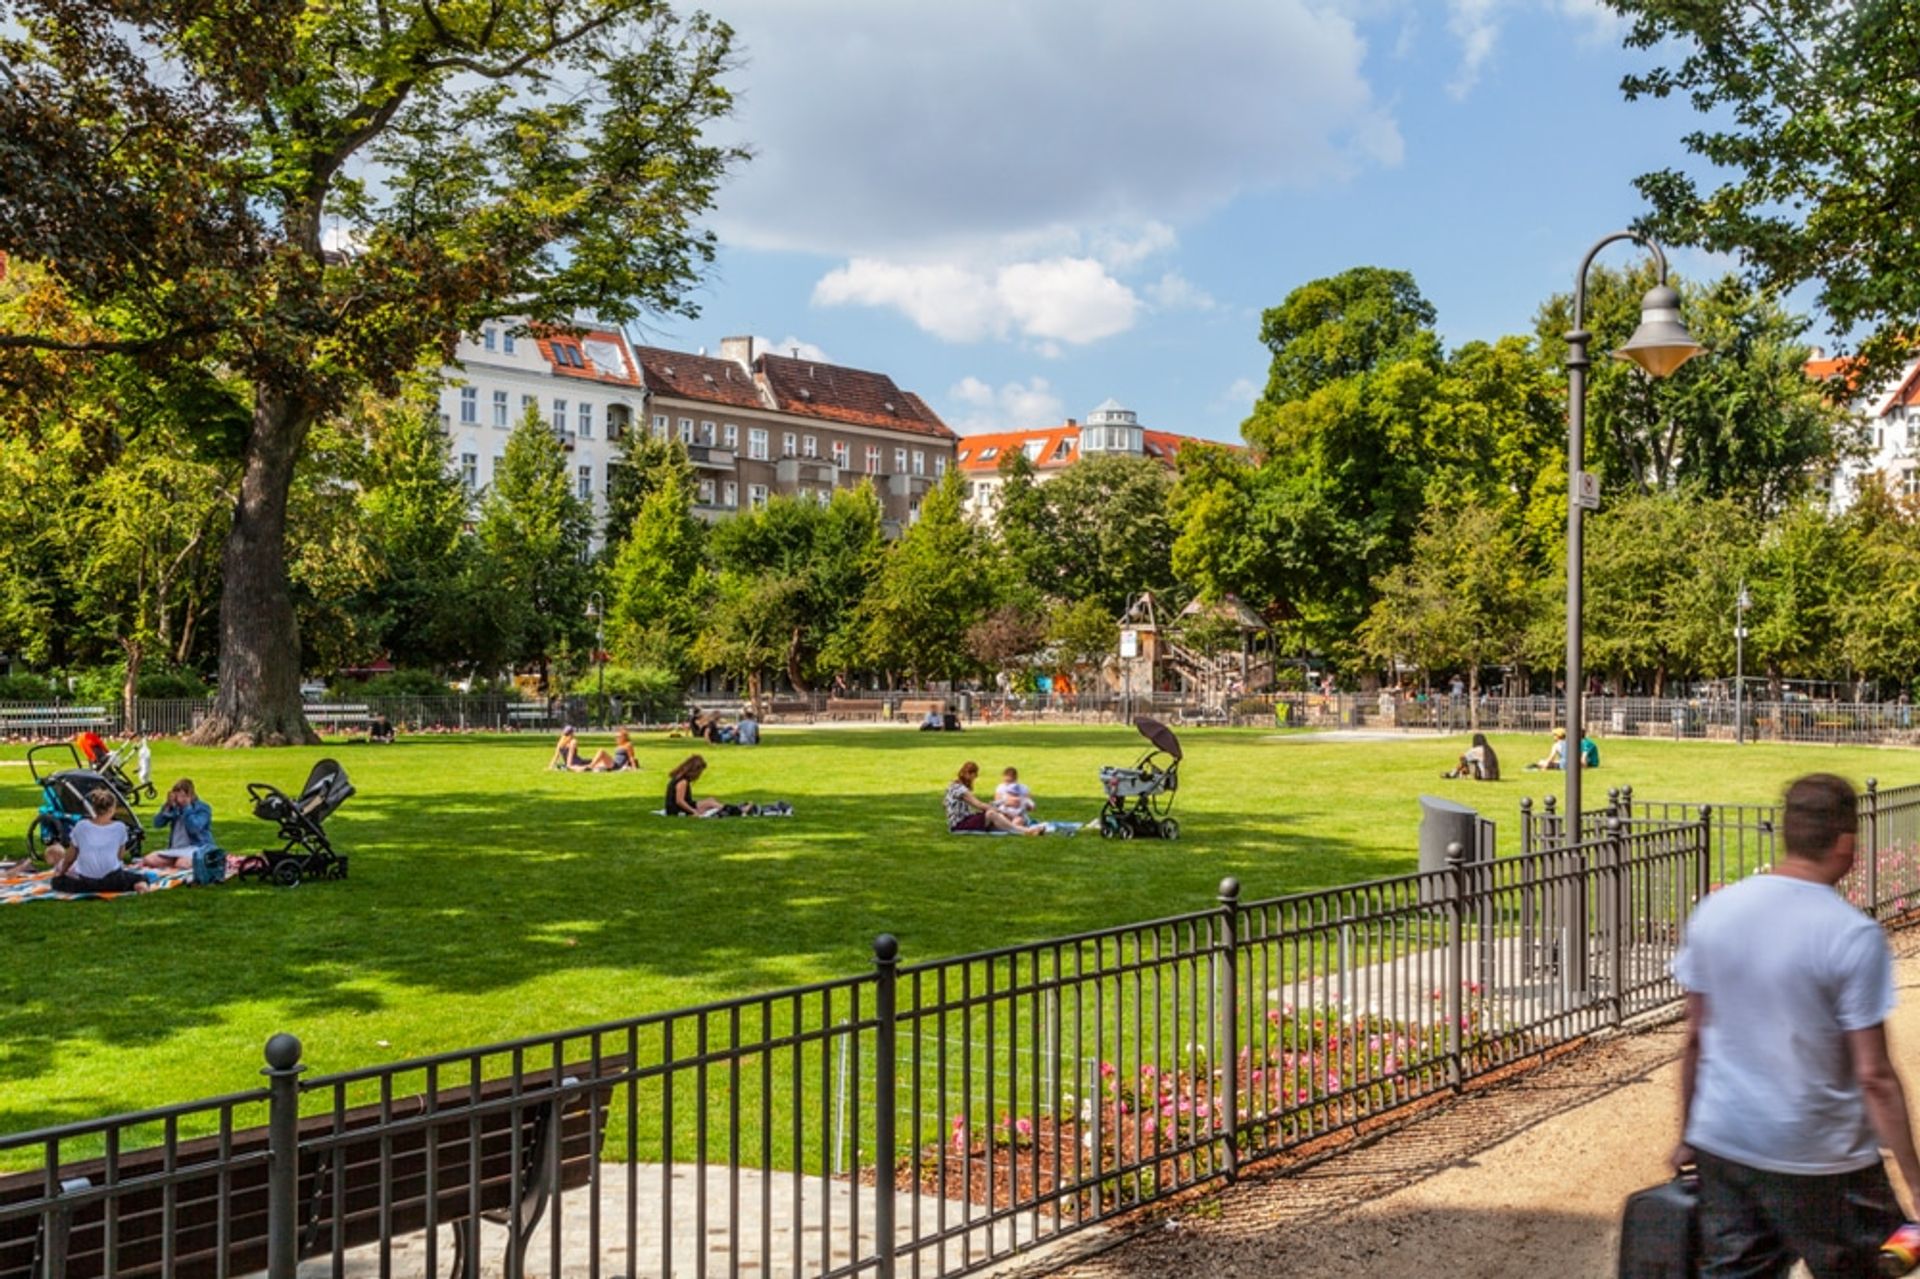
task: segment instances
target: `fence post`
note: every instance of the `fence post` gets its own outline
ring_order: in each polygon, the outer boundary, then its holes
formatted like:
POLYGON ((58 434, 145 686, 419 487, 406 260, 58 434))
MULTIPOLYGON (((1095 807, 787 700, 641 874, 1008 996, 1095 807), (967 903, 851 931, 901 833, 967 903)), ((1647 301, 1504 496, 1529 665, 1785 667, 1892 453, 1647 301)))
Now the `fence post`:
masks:
POLYGON ((879 1279, 895 1279, 897 1243, 895 1235, 896 1069, 897 1017, 896 1000, 898 941, 892 934, 880 934, 873 943, 876 972, 875 1156, 876 1190, 874 1221, 879 1279))
POLYGON ((1520 802, 1521 842, 1521 856, 1527 856, 1534 852, 1533 803, 1531 797, 1523 797, 1520 802))
POLYGON ((264 1054, 267 1065, 261 1073, 269 1078, 269 1130, 268 1279, 296 1279, 297 1252, 299 1076, 304 1072, 301 1041, 291 1034, 278 1033, 266 1042, 264 1054))
POLYGON ((1560 829, 1557 820, 1557 799, 1555 795, 1550 794, 1544 798, 1544 819, 1546 837, 1550 840, 1558 840, 1563 833, 1560 829))
POLYGON ((1608 982, 1611 1024, 1617 1027, 1623 1021, 1625 1002, 1625 981, 1626 931, 1629 925, 1630 884, 1623 835, 1623 824, 1616 814, 1609 813, 1605 820, 1606 840, 1610 882, 1607 898, 1606 923, 1608 938, 1608 982))
POLYGON ((1870 777, 1866 783, 1867 830, 1866 835, 1867 854, 1866 873, 1866 912, 1877 917, 1880 903, 1879 882, 1879 812, 1877 779, 1870 777))
POLYGON ((1699 843, 1696 851, 1695 870, 1695 905, 1703 901, 1711 893, 1712 805, 1702 804, 1699 810, 1699 843))
POLYGON ((1462 992, 1464 980, 1465 848, 1457 841, 1449 843, 1446 850, 1446 862, 1448 874, 1448 949, 1446 968, 1447 979, 1444 1005, 1447 1018, 1448 1080, 1450 1086, 1457 1088, 1462 1084, 1461 1047, 1462 992))
MULTIPOLYGON (((1221 911, 1221 998, 1223 1065, 1222 1083, 1226 1101, 1225 1128, 1225 1174, 1230 1183, 1238 1178, 1239 1032, 1239 994, 1237 974, 1237 915, 1240 884, 1236 877, 1222 879, 1218 894, 1221 911)), ((1214 1111, 1218 1114, 1220 1098, 1214 1098, 1214 1111)))

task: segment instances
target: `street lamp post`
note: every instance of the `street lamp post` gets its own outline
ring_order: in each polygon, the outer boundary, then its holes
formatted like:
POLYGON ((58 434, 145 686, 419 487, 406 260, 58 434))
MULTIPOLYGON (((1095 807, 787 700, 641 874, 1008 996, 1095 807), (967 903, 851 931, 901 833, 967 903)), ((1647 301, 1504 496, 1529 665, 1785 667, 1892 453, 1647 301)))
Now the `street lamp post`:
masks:
POLYGON ((604 605, 602 593, 596 590, 589 593, 586 616, 595 621, 596 626, 594 660, 597 670, 597 684, 595 718, 597 726, 605 727, 604 662, 604 605))
POLYGON ((1598 508, 1598 492, 1584 474, 1584 407, 1590 333, 1584 330, 1585 285, 1589 268, 1600 250, 1620 240, 1633 240, 1652 254, 1658 269, 1658 284, 1643 296, 1641 320, 1633 335, 1613 356, 1636 363, 1649 375, 1661 379, 1704 350, 1679 322, 1679 295, 1666 284, 1667 266, 1663 250, 1649 238, 1632 231, 1620 231, 1602 238, 1588 250, 1577 272, 1567 358, 1569 396, 1566 655, 1566 744, 1562 759, 1565 783, 1564 821, 1570 842, 1579 842, 1582 824, 1580 751, 1583 738, 1584 671, 1582 662, 1583 550, 1583 517, 1588 504, 1598 508))
POLYGON ((1744 743, 1743 689, 1744 685, 1744 641, 1748 633, 1745 618, 1752 601, 1743 579, 1739 585, 1736 601, 1736 680, 1735 693, 1736 745, 1744 743))

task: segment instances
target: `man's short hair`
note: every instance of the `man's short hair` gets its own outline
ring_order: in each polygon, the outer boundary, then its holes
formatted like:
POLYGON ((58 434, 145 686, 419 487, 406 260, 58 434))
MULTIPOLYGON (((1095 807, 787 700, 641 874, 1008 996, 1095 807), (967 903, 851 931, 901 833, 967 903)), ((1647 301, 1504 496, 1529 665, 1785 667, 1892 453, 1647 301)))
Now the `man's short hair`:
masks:
POLYGON ((1815 861, 1824 861, 1841 836, 1857 832, 1857 799, 1852 785, 1845 779, 1832 774, 1820 773, 1803 777, 1791 783, 1786 791, 1783 818, 1783 837, 1788 855, 1815 861))

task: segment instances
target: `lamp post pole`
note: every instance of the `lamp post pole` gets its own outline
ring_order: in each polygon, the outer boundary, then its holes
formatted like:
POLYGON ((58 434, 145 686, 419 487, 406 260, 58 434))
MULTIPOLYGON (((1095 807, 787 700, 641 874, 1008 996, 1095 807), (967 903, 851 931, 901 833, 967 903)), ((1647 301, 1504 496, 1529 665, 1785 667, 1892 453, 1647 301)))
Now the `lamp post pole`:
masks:
POLYGON ((1742 579, 1736 599, 1736 678, 1735 695, 1736 745, 1744 743, 1743 691, 1744 687, 1744 641, 1748 633, 1744 617, 1751 604, 1750 595, 1742 579))
POLYGON ((605 728, 604 661, 604 603, 602 593, 596 590, 589 593, 588 614, 596 623, 594 660, 596 666, 597 682, 595 717, 597 726, 605 728))
POLYGON ((1654 377, 1663 377, 1703 350, 1678 321, 1678 295, 1666 285, 1667 265, 1662 249, 1650 239, 1630 230, 1605 235, 1588 250, 1577 271, 1571 330, 1568 334, 1568 478, 1565 748, 1562 759, 1565 788, 1564 827, 1570 842, 1579 842, 1582 829, 1581 788, 1581 750, 1583 738, 1583 548, 1584 500, 1597 502, 1583 483, 1586 385, 1591 334, 1584 329, 1585 288, 1589 268, 1600 250, 1623 239, 1639 243, 1654 256, 1659 283, 1643 297, 1641 323, 1627 343, 1614 355, 1633 361, 1654 377))

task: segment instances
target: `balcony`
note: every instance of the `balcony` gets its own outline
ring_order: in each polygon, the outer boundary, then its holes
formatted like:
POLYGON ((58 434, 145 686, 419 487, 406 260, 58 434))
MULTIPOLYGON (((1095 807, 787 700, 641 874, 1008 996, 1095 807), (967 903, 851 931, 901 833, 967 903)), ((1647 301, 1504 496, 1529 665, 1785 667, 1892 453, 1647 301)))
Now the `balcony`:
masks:
POLYGON ((882 492, 895 497, 920 498, 930 491, 935 482, 930 476, 898 473, 885 476, 885 486, 882 492))
POLYGON ((812 485, 833 488, 837 482, 837 468, 828 460, 817 458, 783 457, 776 464, 776 482, 782 486, 812 485))
POLYGON ((562 428, 557 428, 552 432, 564 451, 571 452, 576 448, 577 436, 573 431, 562 428))
POLYGON ((690 461, 696 468, 719 471, 733 471, 736 466, 736 451, 717 446, 700 444, 689 444, 685 446, 690 461))

